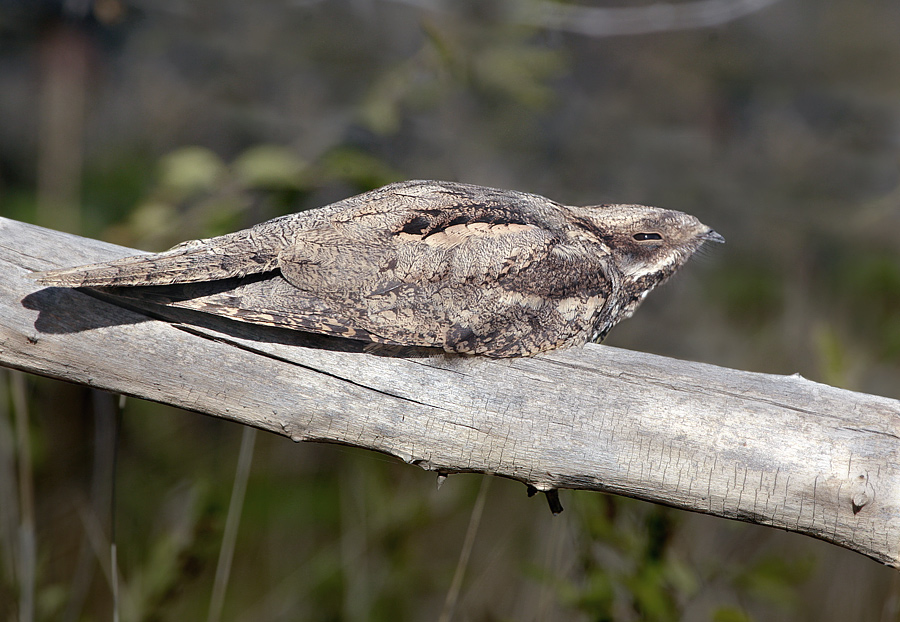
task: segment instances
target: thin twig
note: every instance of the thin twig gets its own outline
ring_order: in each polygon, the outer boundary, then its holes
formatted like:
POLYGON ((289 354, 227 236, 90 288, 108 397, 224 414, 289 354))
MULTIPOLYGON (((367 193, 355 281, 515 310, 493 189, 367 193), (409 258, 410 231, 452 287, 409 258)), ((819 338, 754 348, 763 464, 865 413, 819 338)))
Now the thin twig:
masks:
POLYGON ((340 493, 340 557, 343 580, 343 608, 340 617, 347 622, 364 622, 370 619, 369 575, 367 549, 368 516, 366 498, 366 482, 364 468, 357 459, 348 463, 347 468, 341 470, 339 483, 340 493))
POLYGON ((20 513, 18 570, 19 592, 19 622, 31 622, 34 618, 36 555, 32 458, 31 459, 29 423, 25 374, 14 370, 10 375, 13 407, 15 415, 20 513))
POLYGON ((14 432, 11 423, 8 391, 10 384, 8 372, 4 369, 0 374, 0 561, 2 561, 2 576, 12 579, 16 576, 18 566, 17 557, 17 534, 19 522, 19 500, 16 470, 16 456, 14 432))
POLYGON ((116 502, 117 498, 116 478, 119 452, 119 437, 121 432, 125 400, 125 395, 119 395, 113 431, 112 452, 112 476, 110 482, 110 508, 109 515, 110 537, 110 573, 112 580, 113 608, 113 622, 119 622, 121 607, 119 584, 119 570, 117 558, 116 502))
MULTIPOLYGON (((680 3, 656 3, 640 7, 594 7, 541 0, 521 1, 511 4, 510 22, 598 38, 694 29, 721 25, 761 10, 780 0, 698 0, 680 3)), ((437 0, 391 0, 396 2, 438 12, 451 12, 454 3, 437 0)))
POLYGON ((244 427, 235 478, 215 577, 208 618, 208 622, 218 622, 221 618, 225 595, 230 574, 242 509, 251 465, 256 434, 256 428, 244 427))
MULTIPOLYGON (((98 516, 101 506, 112 497, 112 485, 114 474, 114 455, 116 440, 116 402, 114 396, 106 392, 94 389, 91 393, 93 408, 94 434, 90 503, 92 512, 98 516)), ((62 618, 63 622, 74 622, 80 618, 94 575, 94 565, 97 559, 88 540, 89 536, 86 532, 79 547, 78 559, 69 594, 68 602, 62 618)), ((108 529, 109 525, 103 525, 101 529, 108 529)))
POLYGON ((475 538, 478 531, 483 512, 491 477, 487 476, 482 478, 480 489, 473 508, 458 562, 438 622, 451 622, 461 589, 463 579, 474 545, 475 538))

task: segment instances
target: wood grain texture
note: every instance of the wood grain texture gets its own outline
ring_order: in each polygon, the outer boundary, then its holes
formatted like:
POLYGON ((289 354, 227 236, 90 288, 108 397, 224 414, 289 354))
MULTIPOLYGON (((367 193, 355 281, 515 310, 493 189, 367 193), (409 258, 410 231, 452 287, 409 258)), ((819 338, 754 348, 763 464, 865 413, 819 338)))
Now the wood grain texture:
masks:
POLYGON ((520 480, 544 491, 561 488, 601 490, 735 519, 774 526, 827 540, 900 568, 900 401, 842 390, 803 379, 745 372, 596 345, 529 358, 500 360, 410 351, 367 351, 357 342, 186 314, 159 321, 153 311, 124 308, 85 291, 41 287, 26 277, 32 271, 112 259, 135 251, 0 218, 0 365, 161 402, 257 427, 295 439, 344 443, 391 454, 424 468, 444 472, 485 472, 520 480))

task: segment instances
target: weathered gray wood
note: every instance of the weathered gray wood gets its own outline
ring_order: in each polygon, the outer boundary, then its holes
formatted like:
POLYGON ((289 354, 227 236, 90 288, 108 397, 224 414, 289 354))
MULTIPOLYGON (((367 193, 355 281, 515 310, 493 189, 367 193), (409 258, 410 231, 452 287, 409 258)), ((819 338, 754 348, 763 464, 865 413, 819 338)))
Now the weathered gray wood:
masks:
POLYGON ((299 440, 338 442, 382 451, 431 470, 489 472, 529 483, 540 490, 563 488, 602 490, 707 513, 797 531, 844 546, 895 567, 900 567, 900 401, 847 391, 802 379, 745 372, 596 345, 524 359, 496 360, 474 357, 374 355, 349 342, 194 317, 191 324, 159 321, 76 290, 41 288, 25 277, 30 271, 110 259, 135 251, 0 218, 0 365, 166 403, 254 426, 299 440))

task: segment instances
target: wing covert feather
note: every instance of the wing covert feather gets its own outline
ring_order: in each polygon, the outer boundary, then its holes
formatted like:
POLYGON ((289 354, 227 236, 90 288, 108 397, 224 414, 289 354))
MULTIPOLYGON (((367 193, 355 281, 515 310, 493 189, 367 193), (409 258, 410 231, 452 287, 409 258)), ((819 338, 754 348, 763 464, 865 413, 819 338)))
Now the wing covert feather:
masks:
POLYGON ((523 219, 520 212, 514 219, 495 211, 460 208, 434 214, 412 210, 379 228, 361 218, 323 230, 302 232, 279 254, 279 267, 284 278, 302 295, 314 297, 336 310, 355 330, 372 335, 372 341, 416 345, 437 345, 451 351, 493 353, 502 356, 540 351, 573 339, 585 342, 584 325, 592 323, 612 287, 596 252, 587 256, 546 226, 523 219), (542 326, 556 326, 557 341, 549 341, 542 326), (566 252, 558 252, 561 244, 568 244, 566 252), (571 320, 571 328, 557 329, 571 320))

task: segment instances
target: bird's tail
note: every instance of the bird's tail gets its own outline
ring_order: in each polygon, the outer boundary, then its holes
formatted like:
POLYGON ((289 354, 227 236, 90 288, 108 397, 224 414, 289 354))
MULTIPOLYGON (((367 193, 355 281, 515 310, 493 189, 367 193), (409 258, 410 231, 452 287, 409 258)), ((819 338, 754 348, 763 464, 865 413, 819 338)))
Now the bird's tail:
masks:
POLYGON ((261 232, 251 229, 210 239, 188 242, 161 253, 131 256, 107 262, 32 273, 31 278, 44 285, 62 287, 84 287, 164 285, 224 279, 276 269, 280 248, 271 244, 261 232))

